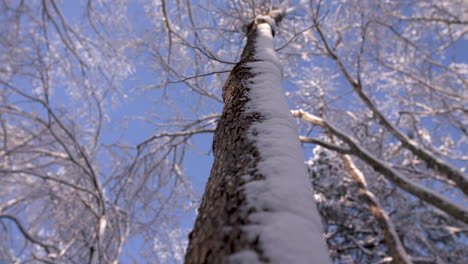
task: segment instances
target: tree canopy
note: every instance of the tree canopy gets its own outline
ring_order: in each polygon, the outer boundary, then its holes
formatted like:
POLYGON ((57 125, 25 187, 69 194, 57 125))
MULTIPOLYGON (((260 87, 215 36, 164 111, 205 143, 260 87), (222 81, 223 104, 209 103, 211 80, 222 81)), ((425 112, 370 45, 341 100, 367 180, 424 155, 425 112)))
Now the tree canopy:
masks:
POLYGON ((324 226, 324 233, 333 260, 337 263, 388 262, 398 254, 406 255, 415 263, 466 263, 468 210, 467 205, 468 183, 466 172, 468 141, 468 55, 467 51, 468 5, 464 0, 375 1, 371 0, 260 0, 212 1, 178 0, 128 1, 124 0, 42 1, 0 0, 0 132, 0 263, 112 263, 125 262, 178 263, 183 259, 188 224, 200 202, 200 185, 209 175, 195 175, 194 155, 210 151, 210 139, 222 108, 221 89, 231 69, 238 60, 245 41, 243 29, 256 15, 268 13, 273 7, 286 9, 287 15, 275 32, 277 54, 283 65, 283 82, 292 112, 296 118, 324 226))

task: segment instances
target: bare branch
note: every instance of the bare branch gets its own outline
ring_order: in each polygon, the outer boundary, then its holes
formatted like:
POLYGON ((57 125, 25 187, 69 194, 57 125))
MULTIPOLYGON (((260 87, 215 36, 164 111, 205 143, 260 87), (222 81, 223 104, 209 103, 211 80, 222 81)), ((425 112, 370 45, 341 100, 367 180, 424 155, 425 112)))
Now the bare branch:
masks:
MULTIPOLYGON (((358 157, 372 167, 378 172, 387 177, 390 181, 406 191, 410 193, 445 212, 450 215, 468 224, 468 210, 426 187, 412 181, 395 170, 388 164, 384 161, 378 159, 361 147, 352 139, 336 128, 320 118, 302 111, 301 115, 303 119, 307 121, 310 120, 317 124, 321 124, 324 128, 329 129, 331 133, 347 144, 350 148, 349 152, 353 155, 358 157)), ((332 150, 340 151, 341 147, 333 147, 332 150)), ((327 147, 326 143, 321 146, 327 147)), ((342 154, 347 154, 346 152, 342 152, 342 154)))
POLYGON ((214 133, 215 130, 213 129, 202 129, 198 130, 194 130, 182 131, 170 133, 164 133, 156 135, 148 139, 137 145, 137 149, 139 149, 152 141, 153 141, 156 139, 164 137, 174 137, 185 136, 189 136, 197 134, 208 133, 214 133))
POLYGON ((341 71, 350 85, 363 101, 379 119, 380 123, 398 139, 402 142, 403 146, 411 151, 411 152, 425 161, 428 167, 436 170, 445 175, 450 179, 454 181, 463 192, 468 196, 468 177, 465 175, 456 168, 442 160, 413 140, 400 131, 386 119, 382 113, 377 108, 370 98, 365 94, 362 88, 362 83, 357 81, 351 76, 341 60, 330 47, 326 38, 318 24, 317 26, 317 31, 320 36, 323 43, 331 58, 338 64, 341 71))
POLYGON ((41 247, 48 253, 51 253, 51 249, 57 251, 59 250, 55 247, 42 242, 37 239, 36 239, 27 231, 19 220, 19 219, 14 216, 7 214, 0 214, 0 219, 4 218, 12 221, 15 223, 19 230, 28 241, 41 247))

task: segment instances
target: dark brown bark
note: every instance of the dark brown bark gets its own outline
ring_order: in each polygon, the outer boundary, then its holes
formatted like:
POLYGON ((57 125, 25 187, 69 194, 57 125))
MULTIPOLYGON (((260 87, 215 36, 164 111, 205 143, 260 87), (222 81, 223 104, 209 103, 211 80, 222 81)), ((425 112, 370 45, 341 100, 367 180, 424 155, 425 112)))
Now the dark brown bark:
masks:
POLYGON ((261 260, 268 261, 262 255, 262 251, 258 244, 258 238, 248 237, 243 227, 249 224, 248 216, 253 212, 253 208, 247 208, 246 198, 242 186, 247 183, 242 175, 252 175, 248 181, 260 180, 264 178, 255 168, 260 159, 259 153, 254 144, 248 135, 250 127, 255 123, 260 121, 264 118, 258 113, 246 112, 245 107, 249 100, 249 80, 254 76, 246 64, 254 61, 256 32, 254 26, 249 35, 241 60, 233 69, 223 88, 223 100, 225 104, 222 115, 215 132, 213 146, 214 162, 195 224, 194 229, 189 236, 189 244, 185 258, 185 264, 197 264, 206 263, 221 264, 227 262, 227 256, 240 251, 248 249, 257 253, 261 260))

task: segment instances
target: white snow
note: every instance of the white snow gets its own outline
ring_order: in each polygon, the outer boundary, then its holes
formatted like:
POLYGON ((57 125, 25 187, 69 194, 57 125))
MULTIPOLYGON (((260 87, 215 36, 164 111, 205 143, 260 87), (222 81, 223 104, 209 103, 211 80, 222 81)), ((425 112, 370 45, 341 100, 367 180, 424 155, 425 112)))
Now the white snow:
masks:
MULTIPOLYGON (((288 106, 282 86, 282 69, 281 64, 275 53, 275 49, 270 27, 267 23, 258 24, 258 34, 256 46, 259 62, 249 63, 252 70, 257 76, 252 79, 250 99, 246 110, 260 113, 267 119, 252 126, 250 131, 250 135, 254 141, 260 153, 261 161, 258 165, 258 170, 266 179, 247 183, 244 188, 249 206, 258 208, 257 212, 251 214, 249 220, 259 224, 248 226, 248 232, 254 237, 259 234, 260 244, 266 257, 270 259, 271 263, 292 263, 296 264, 315 263, 320 264, 331 263, 322 233, 322 224, 315 205, 314 196, 304 161, 295 123, 288 106)), ((230 259, 234 263, 259 263, 249 252, 234 254, 230 259)))
POLYGON ((257 255, 254 251, 250 250, 243 250, 245 251, 241 251, 234 254, 229 257, 229 263, 232 264, 241 264, 254 263, 258 263, 260 262, 257 255))
POLYGON ((276 23, 274 19, 269 16, 258 15, 255 20, 256 20, 257 25, 261 19, 262 20, 263 20, 267 22, 270 27, 273 31, 276 31, 276 23))

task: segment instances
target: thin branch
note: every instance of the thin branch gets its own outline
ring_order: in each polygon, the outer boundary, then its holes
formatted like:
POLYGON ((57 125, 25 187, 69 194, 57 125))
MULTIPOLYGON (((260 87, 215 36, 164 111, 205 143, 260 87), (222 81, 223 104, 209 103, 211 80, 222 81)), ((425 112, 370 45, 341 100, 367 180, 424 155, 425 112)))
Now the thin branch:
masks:
POLYGON ((208 133, 214 133, 215 131, 215 129, 202 129, 198 130, 194 130, 182 131, 170 133, 162 133, 154 136, 148 139, 137 145, 137 149, 141 149, 141 148, 149 143, 154 140, 159 138, 166 137, 175 137, 191 135, 197 134, 208 133))
MULTIPOLYGON (((409 179, 393 168, 386 162, 377 158, 366 150, 361 147, 358 143, 336 128, 322 119, 304 111, 301 111, 302 119, 307 120, 312 120, 317 124, 321 124, 324 128, 329 129, 332 134, 336 136, 350 147, 352 155, 358 157, 384 176, 393 183, 402 189, 428 203, 436 207, 455 218, 467 223, 468 223, 468 209, 450 200, 428 188, 409 179)), ((334 148, 332 149, 342 154, 348 154, 349 151, 340 151, 340 148, 334 148)))
POLYGON ((231 71, 229 70, 225 70, 223 71, 215 71, 208 73, 202 74, 198 74, 193 76, 185 77, 183 79, 175 81, 169 81, 166 83, 173 83, 171 84, 177 83, 184 82, 191 79, 199 78, 208 76, 212 75, 217 74, 227 73, 231 71))
POLYGON ((329 124, 327 126, 332 132, 335 135, 349 145, 353 151, 353 155, 357 156, 371 166, 378 172, 382 174, 393 183, 424 201, 431 204, 450 215, 468 224, 468 210, 465 208, 449 200, 443 196, 424 186, 412 181, 394 169, 386 162, 377 158, 366 150, 359 146, 356 142, 334 127, 329 124))
POLYGON ((34 238, 24 227, 19 219, 14 216, 6 214, 2 214, 1 216, 0 214, 0 219, 3 218, 8 219, 14 222, 18 228, 19 230, 27 240, 34 244, 38 245, 44 249, 48 254, 51 252, 50 249, 59 250, 55 247, 50 245, 48 245, 34 238))
POLYGON ((363 173, 357 168, 349 155, 342 155, 342 159, 346 169, 358 185, 359 193, 363 200, 369 205, 371 213, 377 221, 383 233, 385 239, 385 243, 390 252, 393 262, 398 263, 411 263, 411 261, 399 238, 394 225, 393 224, 388 215, 380 204, 378 199, 369 189, 363 173))
POLYGON ((329 55, 338 65, 345 78, 361 99, 379 119, 381 124, 395 137, 402 142, 403 146, 409 150, 415 155, 425 161, 427 166, 443 174, 455 182, 460 189, 468 196, 468 178, 461 171, 437 157, 432 153, 410 138, 400 131, 386 119, 384 115, 380 112, 372 101, 364 92, 362 88, 362 84, 354 79, 349 73, 343 63, 330 47, 326 38, 319 25, 317 25, 317 31, 329 55))
MULTIPOLYGON (((385 243, 395 263, 404 263, 409 264, 411 261, 399 238, 394 225, 381 205, 378 199, 369 189, 363 173, 357 168, 349 155, 344 155, 344 153, 352 153, 350 149, 345 150, 341 147, 336 145, 333 135, 329 129, 327 129, 327 133, 331 139, 331 143, 324 142, 319 140, 315 140, 310 138, 300 137, 301 141, 316 144, 331 150, 334 150, 341 154, 341 158, 346 169, 356 183, 358 188, 360 197, 368 204, 371 213, 377 221, 383 233, 385 239, 385 243)), ((326 124, 318 117, 313 116, 300 109, 299 110, 291 111, 295 117, 301 118, 309 122, 326 127, 326 124)), ((359 244, 355 241, 358 246, 363 250, 359 244)))
POLYGON ((275 50, 277 52, 284 48, 292 42, 299 36, 305 32, 315 27, 315 24, 314 24, 296 33, 285 43, 280 47, 275 50))
POLYGON ((319 145, 328 149, 336 151, 339 153, 351 153, 351 151, 350 149, 346 149, 334 144, 329 143, 324 141, 319 140, 303 136, 299 136, 299 140, 304 143, 310 143, 314 144, 319 145))
POLYGON ((205 51, 201 48, 190 44, 187 41, 180 43, 193 49, 197 50, 207 57, 208 58, 212 60, 214 60, 218 62, 231 65, 235 65, 237 64, 236 62, 232 62, 223 60, 216 57, 215 56, 215 55, 208 51, 205 51))

